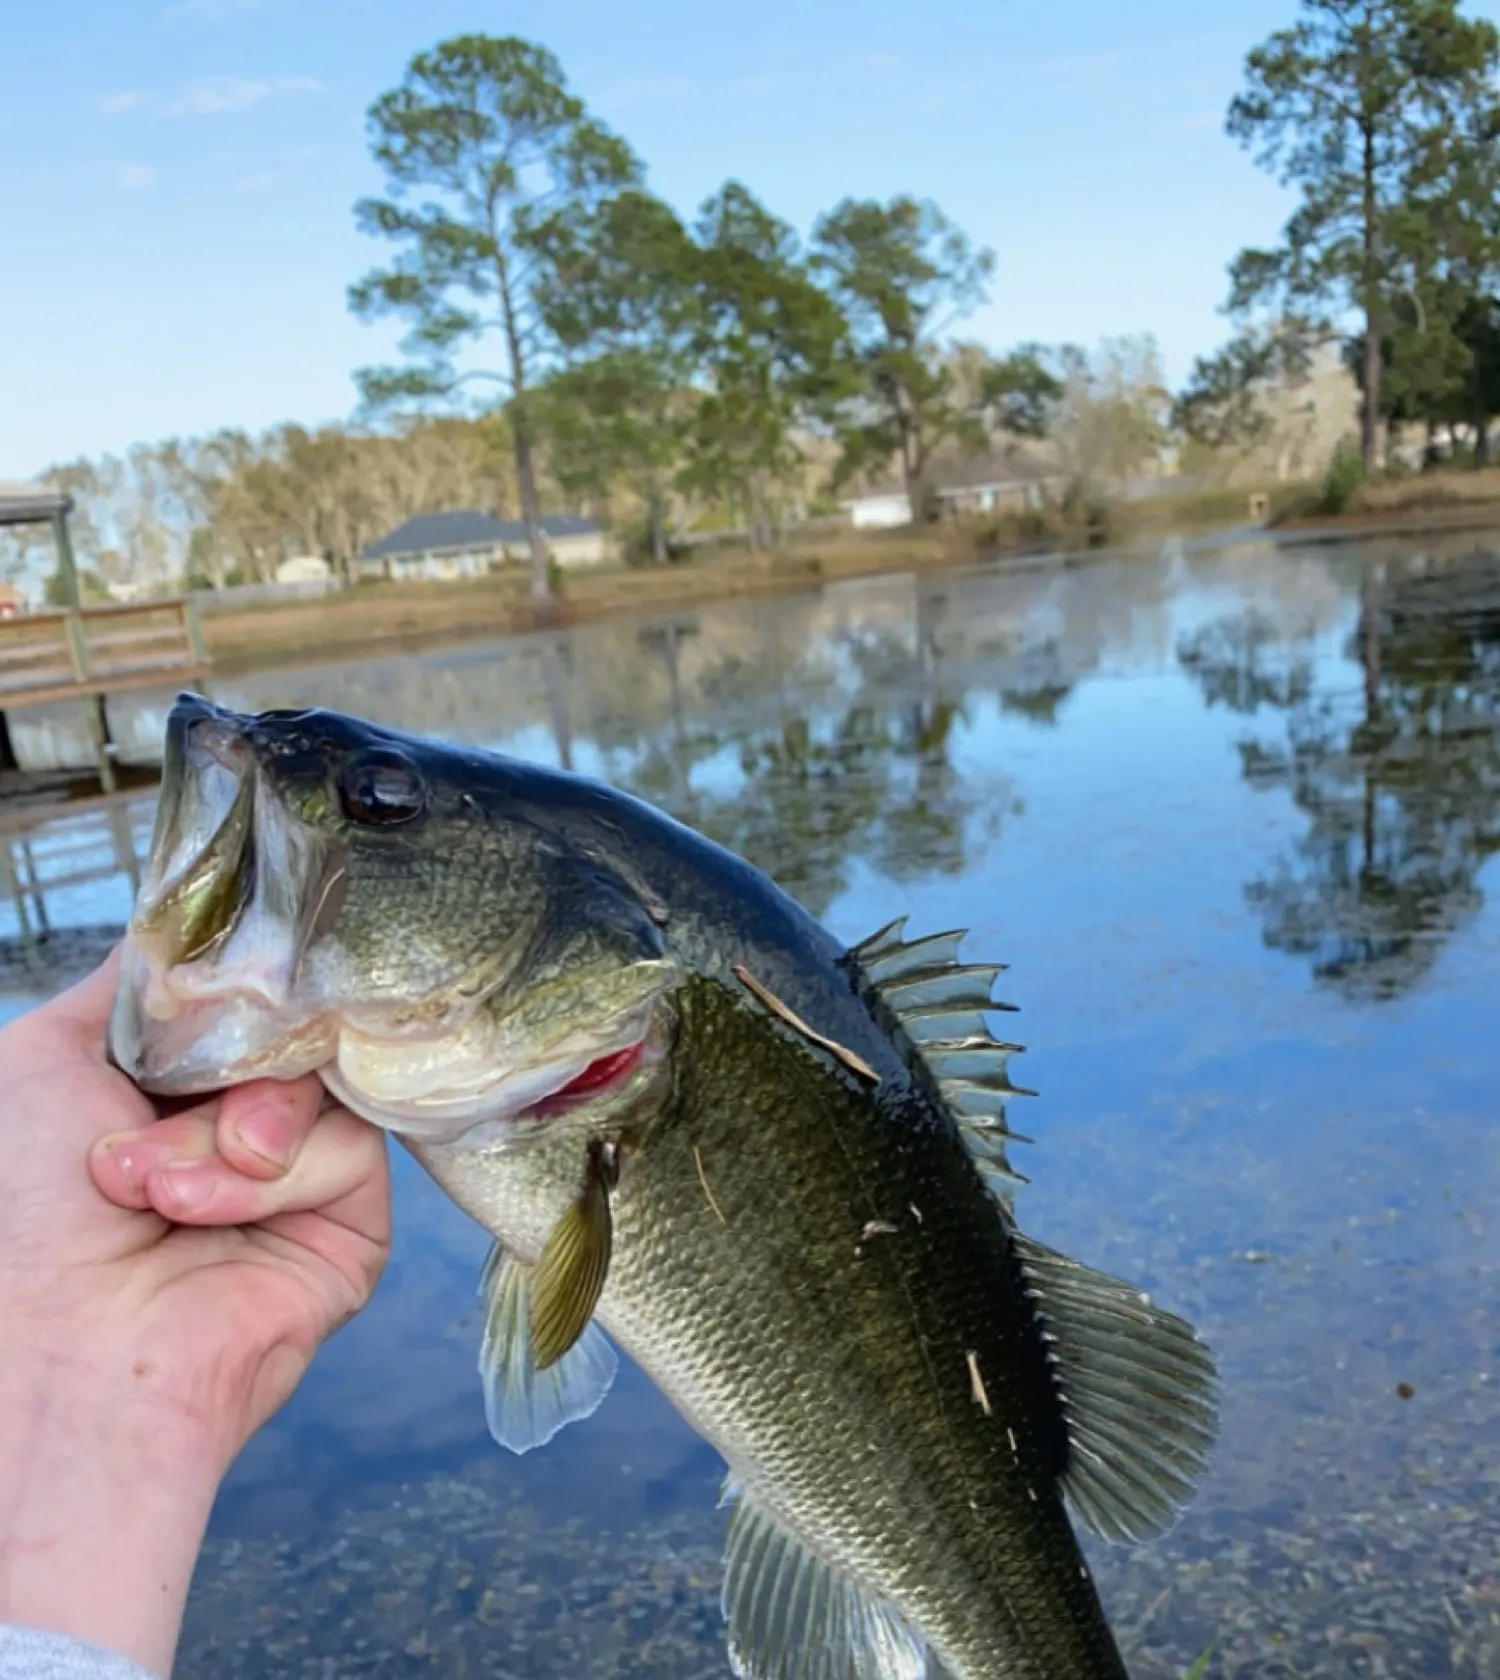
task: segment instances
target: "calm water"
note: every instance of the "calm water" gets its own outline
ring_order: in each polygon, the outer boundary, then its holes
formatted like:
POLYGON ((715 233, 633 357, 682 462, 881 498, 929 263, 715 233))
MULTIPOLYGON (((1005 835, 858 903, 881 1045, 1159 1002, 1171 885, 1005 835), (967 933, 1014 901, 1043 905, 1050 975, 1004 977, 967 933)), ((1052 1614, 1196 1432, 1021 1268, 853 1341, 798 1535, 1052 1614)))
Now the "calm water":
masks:
MULTIPOLYGON (((1241 1676, 1500 1675, 1500 1147, 1497 1143, 1500 789, 1500 548, 1465 538, 1424 545, 1184 548, 1077 568, 898 579, 529 641, 223 681, 217 696, 239 706, 326 704, 604 776, 645 795, 757 861, 850 940, 905 911, 915 932, 967 925, 972 955, 1007 961, 1008 1026, 1028 1045, 1024 1219, 1046 1241, 1136 1280, 1197 1320, 1222 1356, 1226 1391, 1223 1442, 1202 1493, 1173 1534, 1147 1549, 1089 1548, 1134 1675, 1174 1676, 1215 1640, 1211 1673, 1241 1676)), ((222 1493, 190 1618, 181 1675, 724 1676, 717 1606, 720 1465, 633 1369, 594 1418, 519 1462, 489 1443, 476 1379, 476 1280, 488 1241, 400 1157, 397 1254, 374 1306, 330 1345, 295 1401, 249 1450, 222 1493)), ((110 830, 62 824, 32 839, 37 873, 104 872, 44 895, 53 937, 24 959, 11 906, 0 902, 0 1012, 20 1008, 99 953, 129 908, 130 884, 113 855, 150 822, 149 800, 110 830)))

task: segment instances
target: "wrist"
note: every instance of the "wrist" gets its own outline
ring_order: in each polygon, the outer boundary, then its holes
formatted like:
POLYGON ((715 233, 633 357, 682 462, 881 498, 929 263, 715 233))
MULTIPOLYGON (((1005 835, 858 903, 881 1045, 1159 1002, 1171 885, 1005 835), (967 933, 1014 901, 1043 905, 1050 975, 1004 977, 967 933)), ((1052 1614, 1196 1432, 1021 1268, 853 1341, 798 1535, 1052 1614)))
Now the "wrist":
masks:
POLYGON ((169 1675, 195 1561, 226 1461, 205 1432, 157 1389, 148 1359, 127 1355, 112 1360, 76 1336, 68 1349, 55 1337, 30 1342, 8 1338, 4 1369, 0 1371, 0 1619, 68 1634, 119 1653, 163 1676, 169 1675))

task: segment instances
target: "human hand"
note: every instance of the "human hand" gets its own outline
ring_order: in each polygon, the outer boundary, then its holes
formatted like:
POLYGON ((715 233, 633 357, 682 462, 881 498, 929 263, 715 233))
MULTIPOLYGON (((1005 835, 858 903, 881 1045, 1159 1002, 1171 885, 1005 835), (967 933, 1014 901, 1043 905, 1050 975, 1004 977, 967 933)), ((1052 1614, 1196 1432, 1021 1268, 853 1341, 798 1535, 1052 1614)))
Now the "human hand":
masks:
POLYGON ((77 1635, 168 1674, 192 1567, 219 1481, 247 1440, 289 1397, 321 1343, 369 1300, 390 1251, 389 1182, 383 1134, 327 1101, 316 1078, 248 1083, 167 1117, 104 1057, 118 955, 76 987, 0 1030, 0 1312, 6 1356, 0 1371, 0 1617, 77 1635))

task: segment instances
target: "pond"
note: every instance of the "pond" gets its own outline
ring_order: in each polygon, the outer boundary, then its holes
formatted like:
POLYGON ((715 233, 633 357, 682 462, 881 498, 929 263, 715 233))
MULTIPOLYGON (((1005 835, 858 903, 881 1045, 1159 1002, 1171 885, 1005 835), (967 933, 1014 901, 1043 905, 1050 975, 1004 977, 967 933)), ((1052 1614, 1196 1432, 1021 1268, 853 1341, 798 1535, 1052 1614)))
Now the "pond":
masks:
MULTIPOLYGON (((1491 899, 1500 844, 1500 537, 1337 543, 1210 542, 1094 561, 893 578, 578 632, 220 681, 215 695, 234 707, 325 705, 595 774, 642 794, 759 863, 849 941, 904 912, 914 933, 967 926, 972 958, 1006 962, 1007 1033, 1027 1044, 1023 1223, 1044 1241, 1139 1283, 1197 1322, 1221 1358, 1223 1438, 1201 1492, 1173 1533, 1146 1548, 1087 1547, 1133 1676, 1179 1676, 1212 1641, 1211 1675, 1472 1676, 1500 1674, 1500 1151, 1493 1115, 1500 1076, 1500 908, 1491 899)), ((594 1416, 521 1461, 490 1443, 476 1375, 478 1273, 489 1242, 397 1151, 397 1252, 373 1307, 326 1348, 299 1394, 246 1452, 220 1497, 188 1617, 179 1676, 705 1677, 727 1675, 718 1609, 720 1463, 633 1368, 594 1416)), ((51 936, 23 947, 11 903, 0 903, 0 1015, 23 1008, 100 956, 129 909, 128 855, 150 828, 150 801, 48 827, 29 846, 39 876, 86 875, 42 894, 51 936)))

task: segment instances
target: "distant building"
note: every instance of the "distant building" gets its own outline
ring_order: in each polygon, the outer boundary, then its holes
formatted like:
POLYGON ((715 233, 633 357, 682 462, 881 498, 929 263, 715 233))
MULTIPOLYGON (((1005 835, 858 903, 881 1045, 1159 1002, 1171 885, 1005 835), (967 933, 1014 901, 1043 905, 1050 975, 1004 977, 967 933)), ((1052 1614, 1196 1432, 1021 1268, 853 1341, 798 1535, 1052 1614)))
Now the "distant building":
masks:
POLYGON ((851 525, 856 528, 874 528, 902 526, 911 523, 912 513, 909 497, 904 489, 888 487, 872 490, 864 494, 842 501, 840 505, 849 513, 851 525))
POLYGON ((1012 448, 978 459, 957 462, 938 469, 934 474, 933 496, 941 513, 946 516, 996 512, 1021 512, 1040 508, 1065 490, 1066 477, 1031 454, 1012 448))
MULTIPOLYGON (((529 557, 525 524, 518 520, 502 520, 475 510, 415 516, 370 546, 350 565, 353 578, 448 579, 481 575, 506 563, 529 557)), ((613 557, 613 545, 600 524, 589 517, 565 515, 543 517, 541 524, 548 550, 559 567, 598 564, 613 557)))
POLYGON ((282 584, 293 583, 297 584, 326 583, 332 578, 332 568, 325 558, 315 555, 301 555, 291 557, 278 564, 275 574, 275 582, 282 584))
MULTIPOLYGON (((979 512, 1020 511, 1041 506, 1064 488, 1064 477, 1037 456, 1016 447, 1005 447, 988 456, 975 459, 946 459, 934 464, 929 475, 938 511, 947 516, 979 512)), ((910 500, 903 486, 883 483, 841 502, 855 528, 891 527, 910 524, 913 517, 910 500)))
POLYGON ((0 619, 14 618, 26 610, 26 599, 17 584, 0 581, 0 619))

